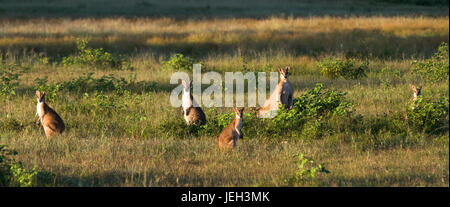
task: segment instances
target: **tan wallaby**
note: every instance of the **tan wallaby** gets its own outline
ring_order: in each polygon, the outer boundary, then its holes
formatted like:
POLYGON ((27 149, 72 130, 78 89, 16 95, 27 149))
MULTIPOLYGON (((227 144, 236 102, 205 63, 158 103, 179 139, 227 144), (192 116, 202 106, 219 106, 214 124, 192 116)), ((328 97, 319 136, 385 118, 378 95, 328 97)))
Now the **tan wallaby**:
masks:
POLYGON ((188 125, 190 124, 197 125, 202 125, 206 123, 206 117, 200 106, 197 105, 190 92, 190 89, 192 85, 192 80, 189 84, 182 80, 183 88, 182 103, 182 107, 181 107, 184 117, 184 118, 188 125))
POLYGON ((233 109, 235 113, 235 119, 225 128, 224 128, 219 137, 219 148, 226 148, 230 149, 235 148, 239 137, 240 138, 242 138, 242 132, 241 130, 243 121, 243 117, 244 113, 243 114, 244 108, 243 108, 239 111, 237 108, 233 108, 233 109))
POLYGON ((45 135, 48 137, 55 135, 60 134, 65 131, 65 126, 63 121, 59 115, 51 108, 45 103, 45 96, 46 94, 45 90, 42 94, 38 91, 36 91, 37 99, 37 110, 35 118, 38 118, 44 129, 45 135))
POLYGON ((417 87, 414 85, 412 85, 413 94, 413 98, 412 99, 414 103, 417 99, 417 97, 421 95, 421 92, 422 86, 417 87))
POLYGON ((258 110, 257 115, 262 118, 266 118, 270 116, 269 112, 277 111, 279 107, 280 104, 282 104, 288 109, 290 109, 293 105, 293 89, 288 79, 290 67, 288 65, 284 70, 280 67, 279 66, 278 70, 280 73, 280 80, 270 97, 265 102, 263 107, 258 110))
MULTIPOLYGON (((411 85, 411 87, 413 91, 413 96, 411 106, 411 110, 412 108, 414 111, 415 106, 414 108, 415 103, 417 100, 418 96, 422 95, 421 94, 421 92, 422 86, 416 87, 415 85, 411 85)), ((405 112, 404 117, 404 119, 407 120, 408 118, 407 114, 405 112)))

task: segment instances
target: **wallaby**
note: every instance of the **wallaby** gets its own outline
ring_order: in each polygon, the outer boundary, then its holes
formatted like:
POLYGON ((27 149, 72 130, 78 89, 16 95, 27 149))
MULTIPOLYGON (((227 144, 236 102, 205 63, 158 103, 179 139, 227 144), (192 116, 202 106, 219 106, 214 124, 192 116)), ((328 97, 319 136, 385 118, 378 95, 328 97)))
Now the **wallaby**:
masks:
POLYGON ((224 128, 219 137, 219 148, 235 148, 239 137, 241 139, 243 135, 241 130, 242 128, 243 119, 244 113, 243 114, 244 109, 245 108, 243 108, 239 110, 237 108, 233 108, 233 109, 235 113, 235 119, 225 128, 224 128))
POLYGON ((413 95, 413 99, 412 97, 413 102, 417 101, 417 97, 421 95, 421 92, 422 86, 417 87, 414 85, 412 85, 413 95))
MULTIPOLYGON (((411 85, 411 87, 413 91, 413 96, 412 100, 411 109, 414 110, 415 108, 414 106, 416 101, 417 101, 418 96, 422 95, 421 94, 421 92, 422 86, 418 87, 414 86, 416 85, 411 85)), ((405 112, 404 117, 404 119, 407 120, 408 118, 407 114, 405 112)))
POLYGON ((202 125, 206 123, 206 117, 200 106, 197 106, 197 105, 190 92, 190 91, 192 84, 192 80, 189 84, 182 80, 183 88, 182 103, 182 107, 181 107, 184 117, 184 118, 188 125, 192 124, 195 125, 202 125))
POLYGON ((36 91, 37 99, 37 111, 35 117, 36 118, 38 118, 44 129, 45 135, 48 137, 55 135, 60 134, 65 131, 65 126, 63 121, 59 115, 51 108, 45 103, 45 97, 46 93, 45 90, 42 94, 38 91, 36 91))
POLYGON ((273 92, 264 104, 264 106, 258 110, 257 115, 262 118, 268 117, 268 113, 272 111, 277 111, 279 107, 280 104, 282 104, 288 109, 292 108, 293 104, 293 89, 288 79, 290 67, 288 65, 284 70, 280 67, 279 66, 278 70, 280 73, 280 80, 273 92))

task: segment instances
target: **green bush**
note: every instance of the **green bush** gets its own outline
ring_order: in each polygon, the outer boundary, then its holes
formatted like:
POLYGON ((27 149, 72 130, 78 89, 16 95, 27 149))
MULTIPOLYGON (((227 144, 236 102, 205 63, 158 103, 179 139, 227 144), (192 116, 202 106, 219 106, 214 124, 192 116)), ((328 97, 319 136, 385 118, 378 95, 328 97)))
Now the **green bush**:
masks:
POLYGON ((304 182, 313 180, 318 172, 327 174, 331 172, 325 168, 324 164, 316 164, 314 160, 311 158, 304 156, 305 155, 301 153, 299 154, 295 154, 294 153, 293 158, 297 158, 296 159, 297 170, 293 176, 284 180, 284 182, 288 184, 290 186, 296 185, 300 185, 304 184, 304 182))
POLYGON ((17 88, 19 84, 19 80, 18 80, 21 75, 21 71, 18 71, 18 66, 14 64, 7 64, 3 63, 2 59, 0 57, 0 96, 8 96, 15 95, 15 91, 17 88))
POLYGON ((288 110, 283 107, 280 107, 276 116, 272 121, 275 127, 284 131, 286 129, 297 130, 302 129, 304 124, 311 120, 313 121, 312 130, 316 127, 322 128, 322 124, 314 121, 316 120, 320 121, 333 116, 344 116, 349 114, 352 109, 352 103, 348 102, 345 97, 346 93, 332 90, 324 88, 323 84, 317 84, 315 88, 297 98, 294 99, 294 103, 292 109, 288 110))
POLYGON ((419 97, 415 102, 412 107, 408 107, 407 112, 408 124, 415 130, 431 134, 444 132, 448 132, 449 122, 448 112, 449 110, 449 98, 440 98, 436 100, 426 99, 419 97))
POLYGON ((193 64, 197 62, 193 59, 189 57, 185 57, 183 54, 177 53, 178 54, 174 54, 169 60, 165 61, 163 61, 163 69, 168 70, 172 69, 173 70, 185 70, 192 71, 193 69, 193 64))
POLYGON ((346 79, 357 79, 367 77, 366 72, 368 65, 368 61, 364 61, 358 66, 355 65, 355 59, 349 59, 335 58, 329 57, 317 62, 318 67, 321 69, 321 74, 331 78, 337 78, 342 77, 346 79))
POLYGON ((415 74, 424 79, 431 82, 436 81, 448 80, 449 74, 449 54, 448 56, 449 51, 447 43, 444 42, 440 44, 437 52, 430 58, 423 62, 417 61, 412 62, 413 67, 412 70, 415 74))
POLYGON ((65 66, 76 65, 80 65, 89 66, 102 69, 111 68, 122 69, 126 70, 131 68, 132 70, 131 63, 127 61, 125 57, 121 55, 119 56, 115 56, 108 52, 107 52, 102 48, 95 49, 91 49, 87 48, 88 40, 84 39, 77 39, 77 56, 73 57, 64 57, 62 60, 62 64, 65 66))
POLYGON ((313 120, 307 121, 304 125, 302 130, 300 134, 300 137, 304 140, 310 140, 313 138, 321 137, 324 136, 327 132, 328 134, 330 130, 325 120, 315 119, 313 120))
POLYGON ((5 145, 0 145, 0 186, 24 187, 28 187, 32 186, 34 180, 37 173, 34 168, 30 170, 24 168, 23 164, 14 160, 13 156, 17 154, 17 151, 7 149, 5 145))
POLYGON ((120 78, 120 79, 110 75, 104 75, 99 78, 92 78, 93 73, 92 72, 85 75, 69 81, 65 81, 62 85, 63 88, 70 91, 86 92, 89 91, 121 91, 127 86, 128 82, 124 78, 120 78))

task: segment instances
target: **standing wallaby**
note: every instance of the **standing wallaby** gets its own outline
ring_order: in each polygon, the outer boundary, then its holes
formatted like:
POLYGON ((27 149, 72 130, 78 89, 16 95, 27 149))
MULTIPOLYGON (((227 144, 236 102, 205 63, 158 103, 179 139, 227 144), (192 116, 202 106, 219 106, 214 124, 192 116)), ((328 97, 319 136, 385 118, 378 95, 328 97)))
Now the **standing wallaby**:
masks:
POLYGON ((45 103, 45 97, 46 93, 45 90, 42 94, 38 91, 36 91, 37 99, 37 110, 35 118, 39 118, 39 120, 43 127, 45 132, 45 135, 48 137, 55 135, 60 134, 65 131, 65 126, 63 121, 59 115, 51 108, 45 103))
POLYGON ((202 125, 206 123, 206 117, 200 106, 196 107, 197 105, 193 98, 193 97, 190 92, 190 91, 192 84, 192 80, 189 84, 182 80, 183 88, 182 102, 182 106, 181 108, 185 119, 188 125, 190 124, 197 125, 202 125))
POLYGON ((243 114, 244 108, 243 108, 239 111, 237 108, 233 108, 233 109, 235 113, 235 119, 225 128, 224 128, 219 137, 219 148, 227 148, 231 149, 235 147, 237 142, 238 138, 242 138, 242 131, 241 131, 243 120, 244 112, 243 114))
POLYGON ((258 110, 257 115, 262 118, 268 117, 270 116, 269 112, 278 110, 280 104, 282 104, 288 109, 290 109, 293 105, 293 89, 288 79, 290 67, 288 65, 284 70, 280 67, 279 66, 278 70, 280 73, 280 80, 270 97, 265 102, 263 107, 258 110))
POLYGON ((417 97, 421 95, 421 92, 422 86, 417 87, 414 85, 412 85, 413 94, 413 98, 412 99, 414 103, 417 99, 417 97))

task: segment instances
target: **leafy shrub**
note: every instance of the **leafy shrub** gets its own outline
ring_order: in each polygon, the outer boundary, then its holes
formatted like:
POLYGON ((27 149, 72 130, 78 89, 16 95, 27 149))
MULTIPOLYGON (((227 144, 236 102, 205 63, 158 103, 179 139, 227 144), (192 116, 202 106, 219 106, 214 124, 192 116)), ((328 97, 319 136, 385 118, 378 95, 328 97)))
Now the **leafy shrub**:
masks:
POLYGON ((323 135, 329 131, 329 130, 324 120, 320 120, 316 119, 315 120, 311 120, 305 123, 305 124, 301 132, 300 137, 305 140, 309 140, 312 138, 320 137, 325 136, 323 135))
POLYGON ((192 71, 193 69, 193 65, 196 61, 193 59, 189 57, 185 57, 183 54, 177 53, 178 54, 174 54, 169 60, 165 61, 163 61, 163 69, 168 70, 170 69, 175 70, 187 70, 192 71))
POLYGON ((7 149, 5 145, 0 145, 0 186, 5 186, 26 187, 30 187, 32 184, 35 177, 37 173, 34 168, 30 170, 24 168, 23 164, 14 160, 13 156, 17 154, 17 151, 7 149))
POLYGON ((419 97, 415 102, 412 107, 407 108, 407 112, 408 124, 412 127, 418 131, 422 131, 426 133, 433 133, 446 132, 448 131, 449 123, 448 111, 449 109, 449 102, 448 98, 439 98, 438 100, 424 99, 423 97, 419 97))
POLYGON ((0 59, 0 96, 6 96, 15 95, 15 91, 19 84, 19 83, 18 79, 21 74, 19 70, 18 72, 17 65, 13 64, 4 64, 1 58, 0 59))
POLYGON ((124 70, 128 69, 132 69, 131 64, 127 61, 125 57, 121 55, 119 56, 115 56, 108 52, 107 52, 102 48, 95 49, 91 49, 87 48, 88 40, 84 39, 77 39, 77 56, 73 57, 64 57, 61 63, 65 66, 76 65, 81 65, 90 66, 103 69, 108 68, 124 69, 124 70))
POLYGON ((64 82, 62 85, 63 88, 70 91, 86 92, 87 91, 108 91, 112 90, 115 91, 119 91, 123 90, 128 83, 124 78, 120 78, 120 79, 110 75, 104 75, 99 78, 92 78, 93 73, 89 73, 85 75, 72 80, 64 82))
MULTIPOLYGON (((297 130, 302 129, 303 125, 310 120, 322 120, 327 117, 336 116, 344 116, 349 114, 352 109, 352 104, 345 99, 346 93, 323 88, 323 84, 317 84, 315 88, 295 99, 291 110, 284 109, 284 107, 280 107, 276 116, 272 121, 275 127, 281 129, 288 129, 297 130)), ((315 127, 320 126, 320 123, 315 123, 315 127)))
POLYGON ((48 76, 41 78, 35 78, 35 90, 43 91, 47 91, 46 100, 53 101, 56 99, 56 95, 61 91, 87 92, 93 91, 102 92, 113 91, 118 94, 126 93, 126 88, 129 83, 123 78, 117 78, 113 76, 109 75, 104 75, 100 78, 96 78, 92 77, 93 73, 92 72, 85 75, 72 80, 61 83, 53 84, 55 85, 48 84, 48 76))
POLYGON ((448 80, 449 74, 449 54, 448 56, 449 51, 447 43, 444 42, 440 44, 437 52, 429 59, 425 60, 424 62, 414 61, 412 63, 413 66, 412 71, 421 77, 429 81, 435 81, 448 80))
POLYGON ((353 59, 349 59, 335 58, 329 57, 322 60, 317 63, 318 66, 321 70, 322 75, 324 75, 331 78, 335 78, 342 77, 346 79, 357 79, 362 78, 367 76, 365 72, 367 70, 368 66, 368 61, 364 61, 358 66, 355 65, 355 60, 353 59))
POLYGON ((129 112, 134 109, 128 106, 134 104, 132 105, 138 104, 142 102, 141 95, 133 95, 128 91, 124 90, 119 93, 106 94, 102 91, 96 91, 92 93, 85 93, 83 97, 83 101, 75 106, 71 105, 67 106, 68 108, 71 107, 75 109, 68 109, 69 111, 74 110, 81 110, 82 112, 91 114, 93 116, 109 116, 112 114, 123 112, 129 112))
POLYGON ((300 185, 309 180, 313 180, 316 176, 317 172, 329 174, 330 172, 325 168, 324 164, 319 164, 317 165, 313 159, 305 156, 301 153, 299 154, 295 154, 294 153, 293 158, 297 158, 296 160, 297 170, 293 176, 289 178, 284 180, 287 184, 291 186, 294 185, 300 185))

